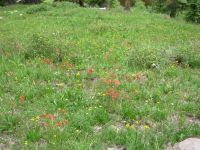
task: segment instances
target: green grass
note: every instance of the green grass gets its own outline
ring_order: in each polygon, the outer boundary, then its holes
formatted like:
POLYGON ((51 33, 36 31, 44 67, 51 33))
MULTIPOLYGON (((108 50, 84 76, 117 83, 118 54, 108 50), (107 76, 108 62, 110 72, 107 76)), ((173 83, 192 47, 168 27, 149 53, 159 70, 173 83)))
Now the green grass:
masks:
POLYGON ((200 26, 187 23, 179 18, 178 20, 170 19, 164 15, 150 13, 146 10, 139 8, 134 8, 131 13, 124 12, 120 8, 107 11, 85 8, 80 8, 76 5, 68 3, 61 3, 55 4, 47 3, 33 6, 21 5, 16 5, 0 8, 0 55, 0 143, 6 144, 12 142, 10 149, 104 149, 117 145, 124 145, 128 149, 162 149, 169 143, 173 144, 188 137, 200 137, 200 127, 198 123, 188 121, 188 118, 192 118, 198 122, 200 115, 200 26), (121 130, 112 129, 117 124, 122 124, 121 130), (95 126, 101 128, 99 132, 94 131, 95 126))

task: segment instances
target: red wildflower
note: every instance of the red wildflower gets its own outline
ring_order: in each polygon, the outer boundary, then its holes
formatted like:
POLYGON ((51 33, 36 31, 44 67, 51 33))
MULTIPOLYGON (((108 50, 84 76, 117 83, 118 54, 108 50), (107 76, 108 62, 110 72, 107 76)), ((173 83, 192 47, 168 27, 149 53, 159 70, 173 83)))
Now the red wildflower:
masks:
POLYGON ((115 86, 119 86, 120 84, 119 80, 115 79, 113 81, 115 85, 115 86))
POLYGON ((55 118, 55 116, 51 114, 48 114, 47 116, 48 120, 49 118, 52 122, 55 118))
POLYGON ((106 84, 107 82, 107 81, 104 77, 103 79, 103 83, 106 84))
POLYGON ((62 122, 60 121, 59 120, 56 124, 56 127, 61 127, 62 126, 62 122))
POLYGON ((91 68, 90 69, 89 68, 87 72, 90 76, 92 74, 94 70, 91 68))
POLYGON ((53 61, 52 60, 48 58, 44 58, 43 61, 45 63, 51 65, 53 64, 53 61))
POLYGON ((108 90, 107 89, 106 95, 111 97, 113 101, 121 95, 121 91, 117 91, 113 88, 112 88, 108 90))
POLYGON ((68 124, 68 120, 64 120, 64 125, 67 125, 68 124))
POLYGON ((65 115, 65 113, 66 113, 64 109, 62 109, 59 111, 63 114, 61 115, 65 115))
POLYGON ((19 98, 21 103, 23 103, 25 100, 25 96, 21 95, 19 98))
POLYGON ((111 79, 108 79, 107 82, 109 85, 113 82, 112 81, 111 79))
POLYGON ((125 96, 127 98, 125 99, 130 99, 129 93, 128 95, 127 92, 125 96))
POLYGON ((46 122, 44 122, 43 125, 45 128, 48 127, 48 123, 46 122))
POLYGON ((47 115, 45 112, 43 115, 44 119, 46 119, 47 115))
POLYGON ((137 73, 135 76, 135 80, 141 80, 142 76, 140 73, 137 73))

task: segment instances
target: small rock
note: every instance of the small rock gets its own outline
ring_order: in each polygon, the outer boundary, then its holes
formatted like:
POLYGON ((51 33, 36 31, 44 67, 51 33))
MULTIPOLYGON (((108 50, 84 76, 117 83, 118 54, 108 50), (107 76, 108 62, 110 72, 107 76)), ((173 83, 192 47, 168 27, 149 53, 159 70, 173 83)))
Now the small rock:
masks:
POLYGON ((98 8, 101 10, 106 10, 106 7, 102 7, 104 8, 98 8))
POLYGON ((152 66, 150 67, 154 68, 158 68, 158 66, 154 63, 150 65, 152 66))
POLYGON ((200 150, 200 139, 198 138, 189 138, 181 142, 174 145, 173 150, 200 150))

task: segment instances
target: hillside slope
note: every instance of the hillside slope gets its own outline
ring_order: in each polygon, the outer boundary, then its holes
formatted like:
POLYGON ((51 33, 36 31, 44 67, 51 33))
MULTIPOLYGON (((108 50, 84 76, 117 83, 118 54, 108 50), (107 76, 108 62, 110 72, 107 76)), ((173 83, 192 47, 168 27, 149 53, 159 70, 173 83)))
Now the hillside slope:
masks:
POLYGON ((59 3, 57 4, 44 4, 32 6, 14 5, 0 8, 0 104, 1 108, 0 115, 0 149, 7 147, 15 149, 44 149, 105 149, 109 147, 124 146, 128 149, 163 149, 169 143, 173 144, 188 137, 200 136, 200 30, 200 26, 179 20, 171 19, 164 15, 151 13, 140 8, 135 8, 129 13, 116 9, 106 11, 93 8, 81 8, 69 3, 59 3))

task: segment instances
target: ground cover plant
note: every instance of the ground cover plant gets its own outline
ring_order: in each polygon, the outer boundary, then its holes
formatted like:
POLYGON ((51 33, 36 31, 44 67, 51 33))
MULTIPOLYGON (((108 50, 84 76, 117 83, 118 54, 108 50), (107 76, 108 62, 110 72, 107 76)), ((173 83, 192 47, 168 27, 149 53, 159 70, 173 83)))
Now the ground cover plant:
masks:
POLYGON ((62 3, 47 3, 32 6, 19 4, 0 8, 0 112, 0 149, 106 149, 110 147, 123 147, 127 149, 163 149, 168 145, 175 143, 189 137, 200 137, 200 132, 200 25, 187 23, 182 19, 170 19, 167 15, 151 13, 141 7, 136 7, 130 12, 125 12, 119 8, 106 11, 92 8, 81 8, 77 5, 70 3, 64 2, 62 3))

